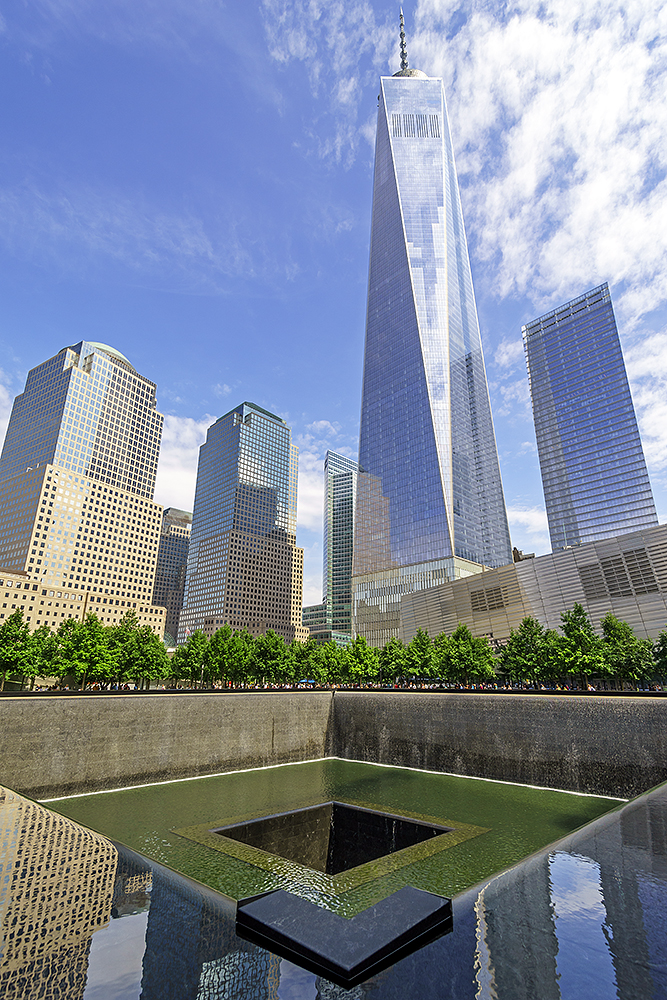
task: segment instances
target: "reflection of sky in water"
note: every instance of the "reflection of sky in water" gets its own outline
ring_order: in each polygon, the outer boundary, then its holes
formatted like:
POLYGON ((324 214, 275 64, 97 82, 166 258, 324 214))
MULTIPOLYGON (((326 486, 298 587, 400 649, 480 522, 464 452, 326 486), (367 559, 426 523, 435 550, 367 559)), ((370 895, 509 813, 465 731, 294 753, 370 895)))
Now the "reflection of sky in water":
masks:
POLYGON ((316 976, 312 973, 299 967, 288 961, 283 959, 280 965, 280 984, 278 988, 278 1000, 316 1000, 317 995, 316 976))
POLYGON ((588 857, 556 851, 549 860, 549 869, 555 929, 558 945, 556 964, 561 1000, 603 1000, 617 996, 615 974, 605 932, 611 935, 601 884, 600 866, 588 857))
POLYGON ((667 997, 667 965, 665 961, 665 942, 667 942, 667 886, 665 882, 644 872, 637 878, 638 896, 642 907, 645 936, 652 977, 655 988, 655 997, 667 997))
POLYGON ((138 1000, 141 992, 142 967, 148 918, 148 910, 111 921, 93 935, 90 948, 86 986, 82 1000, 138 1000))

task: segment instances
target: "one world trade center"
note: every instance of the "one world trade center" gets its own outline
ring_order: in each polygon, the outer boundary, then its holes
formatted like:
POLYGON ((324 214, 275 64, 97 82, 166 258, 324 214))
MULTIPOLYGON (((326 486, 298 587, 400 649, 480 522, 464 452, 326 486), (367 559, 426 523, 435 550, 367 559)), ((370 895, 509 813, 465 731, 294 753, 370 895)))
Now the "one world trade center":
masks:
POLYGON ((442 80, 409 68, 401 13, 401 70, 393 76, 381 78, 377 127, 359 458, 362 473, 358 487, 354 561, 353 608, 355 630, 377 646, 400 633, 400 595, 513 561, 464 226, 442 80))

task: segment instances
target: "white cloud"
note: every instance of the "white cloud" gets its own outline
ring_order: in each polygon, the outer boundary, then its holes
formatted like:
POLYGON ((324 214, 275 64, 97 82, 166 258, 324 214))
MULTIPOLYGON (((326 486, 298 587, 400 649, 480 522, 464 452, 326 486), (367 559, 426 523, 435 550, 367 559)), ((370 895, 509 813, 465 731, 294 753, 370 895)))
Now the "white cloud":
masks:
POLYGON ((506 417, 516 412, 521 416, 532 418, 532 414, 529 385, 526 377, 497 386, 503 402, 494 408, 496 415, 506 417))
POLYGON ((667 18, 664 5, 653 0, 547 0, 539 5, 523 0, 495 6, 476 0, 469 5, 467 23, 445 47, 443 29, 452 6, 444 0, 419 0, 418 33, 412 46, 425 70, 445 78, 468 219, 474 223, 475 248, 499 297, 527 293, 539 306, 562 301, 605 279, 618 288, 617 303, 631 320, 665 301, 667 294, 667 147, 663 141, 667 123, 667 18))
POLYGON ((313 446, 313 442, 302 437, 296 439, 299 446, 299 468, 297 517, 298 527, 313 530, 321 530, 323 515, 323 456, 318 448, 313 446))
POLYGON ((337 436, 341 429, 340 424, 336 423, 334 424, 327 420, 319 420, 307 425, 307 430, 311 431, 318 434, 322 434, 326 436, 337 436))
POLYGON ((397 17, 395 11, 380 20, 370 0, 318 0, 262 0, 261 7, 269 50, 273 59, 283 65, 296 61, 303 63, 308 75, 312 93, 318 100, 321 111, 317 121, 311 124, 311 135, 318 153, 324 160, 349 166, 355 156, 361 139, 374 144, 374 129, 369 131, 367 122, 359 123, 360 106, 368 84, 376 81, 379 72, 387 72, 388 58, 392 55, 398 63, 397 17))
POLYGON ((173 506, 189 511, 193 509, 199 448, 206 438, 207 429, 215 421, 215 417, 205 414, 199 421, 192 418, 167 415, 165 417, 159 463, 157 472, 155 500, 166 507, 173 506))
POLYGON ((654 334, 634 344, 626 353, 626 364, 631 385, 646 458, 649 468, 659 472, 667 470, 667 332, 654 334))
POLYGON ((219 383, 213 386, 213 391, 216 396, 221 397, 226 396, 231 393, 232 389, 229 385, 219 383))
POLYGON ((523 343, 521 339, 511 341, 504 339, 496 349, 494 357, 495 363, 502 368, 512 368, 524 354, 523 343))
POLYGON ((513 544, 524 551, 535 551, 538 555, 550 551, 550 543, 547 518, 545 508, 534 506, 529 507, 516 503, 507 507, 507 512, 513 544))

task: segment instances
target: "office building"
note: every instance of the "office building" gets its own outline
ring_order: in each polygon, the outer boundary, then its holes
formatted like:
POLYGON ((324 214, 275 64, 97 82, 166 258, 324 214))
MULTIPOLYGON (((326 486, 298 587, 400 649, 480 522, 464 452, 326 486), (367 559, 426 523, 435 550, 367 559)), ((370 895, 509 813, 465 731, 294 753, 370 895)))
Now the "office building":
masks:
POLYGON ((291 440, 291 431, 283 419, 252 403, 244 402, 212 424, 200 452, 183 606, 179 627, 179 643, 198 628, 210 635, 225 623, 256 635, 272 630, 287 641, 308 639, 308 630, 302 626, 303 550, 296 547, 297 451, 291 440))
POLYGON ((409 67, 401 18, 401 70, 392 77, 381 77, 377 126, 359 458, 363 475, 359 476, 354 559, 354 629, 379 645, 398 632, 400 593, 469 572, 471 566, 499 566, 513 561, 464 227, 442 80, 409 67))
POLYGON ((187 562, 188 547, 192 523, 192 513, 171 507, 164 509, 160 534, 153 597, 153 605, 166 607, 165 630, 165 643, 169 646, 175 646, 178 632, 178 621, 183 600, 187 562))
POLYGON ((420 627, 432 637, 442 632, 452 634, 460 622, 467 625, 475 636, 487 636, 497 651, 506 643, 512 629, 518 629, 524 617, 531 616, 547 628, 560 629, 562 613, 578 602, 585 608, 596 628, 608 612, 629 623, 638 637, 656 639, 667 623, 667 525, 660 525, 615 537, 589 543, 486 571, 482 574, 403 596, 401 602, 401 638, 407 643, 420 627))
POLYGON ((552 548, 554 552, 567 547, 614 536, 658 523, 653 497, 626 372, 608 285, 603 284, 523 326, 523 333, 541 472, 552 548))
POLYGON ((121 353, 106 345, 84 341, 67 348, 29 372, 24 392, 15 399, 0 460, 0 570, 7 574, 23 574, 39 587, 38 614, 31 614, 31 626, 45 624, 47 608, 64 618, 83 605, 82 614, 94 610, 105 624, 113 624, 132 609, 141 621, 162 636, 165 611, 151 605, 162 508, 152 502, 163 418, 156 410, 155 384, 138 373, 121 353))
POLYGON ((324 466, 323 568, 323 604, 303 607, 303 624, 309 628, 311 637, 320 642, 333 641, 340 645, 346 645, 352 640, 351 600, 354 521, 359 466, 356 461, 329 450, 326 454, 324 466))

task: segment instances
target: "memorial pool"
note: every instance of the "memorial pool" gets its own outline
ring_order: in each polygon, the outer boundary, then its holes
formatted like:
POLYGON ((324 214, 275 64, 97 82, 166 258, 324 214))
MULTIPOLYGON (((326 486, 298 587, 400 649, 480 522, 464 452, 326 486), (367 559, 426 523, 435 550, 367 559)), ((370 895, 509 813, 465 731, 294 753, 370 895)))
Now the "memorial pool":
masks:
POLYGON ((356 913, 407 884, 450 897, 506 868, 621 804, 620 800, 450 775, 329 758, 320 760, 144 786, 48 801, 48 807, 138 852, 235 899, 277 888, 286 888, 345 915, 356 913), (334 800, 453 829, 435 851, 430 841, 334 876, 220 838, 209 830, 334 800))

